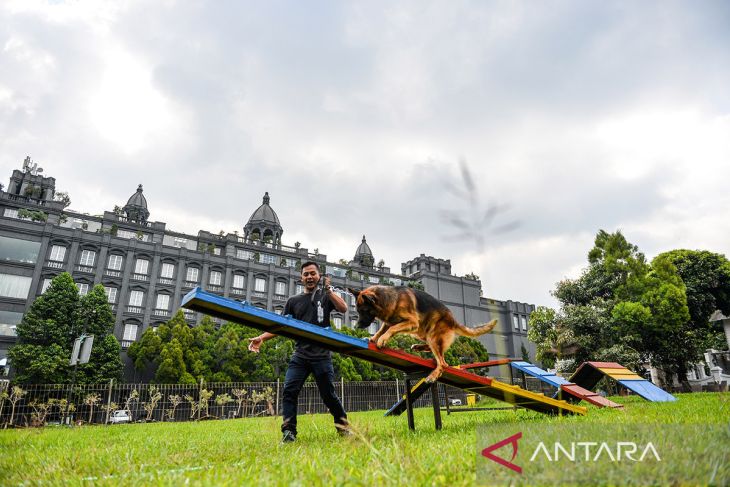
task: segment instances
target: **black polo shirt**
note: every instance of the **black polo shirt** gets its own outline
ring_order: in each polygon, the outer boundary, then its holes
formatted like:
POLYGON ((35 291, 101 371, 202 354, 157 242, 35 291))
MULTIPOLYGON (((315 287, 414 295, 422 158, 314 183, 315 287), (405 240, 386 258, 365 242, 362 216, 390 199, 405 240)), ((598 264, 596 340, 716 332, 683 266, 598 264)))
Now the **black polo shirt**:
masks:
MULTIPOLYGON (((333 304, 326 292, 318 288, 312 293, 303 293, 289 298, 285 306, 283 313, 285 315, 290 315, 294 318, 321 327, 330 327, 330 313, 335 309, 333 304), (322 321, 318 321, 318 307, 322 308, 322 321)), ((330 351, 319 346, 308 340, 301 339, 296 341, 295 355, 305 359, 324 359, 332 357, 330 351)))

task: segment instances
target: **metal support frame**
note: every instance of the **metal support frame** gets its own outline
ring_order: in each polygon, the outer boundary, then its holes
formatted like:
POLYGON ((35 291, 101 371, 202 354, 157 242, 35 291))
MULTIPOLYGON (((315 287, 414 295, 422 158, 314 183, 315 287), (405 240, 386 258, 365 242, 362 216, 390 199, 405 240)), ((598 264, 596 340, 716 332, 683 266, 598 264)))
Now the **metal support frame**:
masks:
MULTIPOLYGON (((412 397, 411 390, 413 380, 419 380, 426 374, 420 373, 414 374, 407 374, 405 380, 406 413, 407 413, 408 426, 411 431, 415 431, 415 423, 413 409, 415 401, 412 397)), ((440 406, 438 390, 438 382, 435 382, 428 386, 431 394, 435 428, 437 431, 442 429, 441 409, 440 406)))

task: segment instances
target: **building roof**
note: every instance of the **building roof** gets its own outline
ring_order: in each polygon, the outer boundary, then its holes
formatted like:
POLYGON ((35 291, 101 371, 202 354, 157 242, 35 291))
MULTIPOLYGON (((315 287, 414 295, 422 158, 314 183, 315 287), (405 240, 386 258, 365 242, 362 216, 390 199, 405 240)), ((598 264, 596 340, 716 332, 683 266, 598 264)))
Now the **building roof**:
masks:
POLYGON ((137 189, 135 193, 128 199, 126 206, 131 206, 143 208, 147 209, 147 202, 145 197, 143 194, 143 188, 142 184, 139 184, 137 189))
POLYGON ((359 261, 362 256, 366 255, 373 256, 372 252, 368 244, 367 244, 365 235, 363 235, 361 244, 357 248, 354 258, 355 261, 359 261))
POLYGON ((269 205, 270 199, 268 192, 266 192, 263 198, 263 203, 253 213, 247 223, 260 223, 262 222, 271 224, 277 226, 281 226, 277 214, 269 205))

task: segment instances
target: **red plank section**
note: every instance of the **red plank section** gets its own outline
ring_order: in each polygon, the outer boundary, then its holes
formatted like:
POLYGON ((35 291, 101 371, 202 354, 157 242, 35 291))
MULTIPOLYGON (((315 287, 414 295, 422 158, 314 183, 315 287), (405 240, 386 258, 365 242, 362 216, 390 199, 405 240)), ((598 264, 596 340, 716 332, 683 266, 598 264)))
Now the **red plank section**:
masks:
POLYGON ((617 409, 623 409, 623 405, 611 401, 596 393, 574 384, 564 385, 560 389, 578 398, 600 407, 609 407, 617 409))
POLYGON ((457 367, 463 370, 468 369, 484 367, 488 367, 498 365, 502 365, 510 363, 513 359, 508 358, 504 359, 499 359, 490 361, 465 364, 458 365, 457 367))

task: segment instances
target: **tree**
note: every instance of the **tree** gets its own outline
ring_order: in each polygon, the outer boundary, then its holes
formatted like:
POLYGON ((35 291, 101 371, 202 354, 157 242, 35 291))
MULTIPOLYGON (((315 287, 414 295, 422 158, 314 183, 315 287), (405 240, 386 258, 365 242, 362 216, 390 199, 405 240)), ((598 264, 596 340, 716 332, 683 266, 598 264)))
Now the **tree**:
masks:
POLYGON ((95 384, 112 380, 121 381, 123 368, 120 353, 120 343, 114 335, 114 316, 109 305, 104 289, 102 285, 96 285, 84 296, 79 300, 79 316, 72 334, 74 339, 84 332, 88 335, 94 335, 94 341, 89 362, 78 366, 76 381, 78 383, 95 384))
POLYGON ((79 309, 79 293, 69 273, 62 273, 53 279, 48 289, 35 300, 17 328, 18 342, 8 353, 16 371, 15 382, 20 383, 67 383, 69 376, 69 360, 71 349, 71 341, 78 317, 79 309))
POLYGON ((724 299, 730 275, 722 256, 707 252, 673 251, 661 254, 648 263, 642 253, 619 232, 610 234, 602 230, 597 233, 594 246, 588 254, 589 265, 578 279, 561 281, 553 293, 562 305, 559 311, 539 309, 531 316, 531 328, 527 336, 537 343, 537 358, 551 363, 562 353, 574 359, 576 365, 585 360, 618 361, 640 373, 641 364, 648 362, 661 369, 668 380, 675 376, 685 382, 688 365, 700 359, 703 344, 707 339, 709 315, 720 306, 726 306, 724 299))
POLYGON ((119 353, 119 343, 112 334, 114 319, 102 286, 96 286, 82 299, 69 273, 62 273, 53 279, 49 288, 35 300, 17 328, 18 342, 8 354, 16 369, 16 383, 69 383, 71 378, 69 361, 74 341, 86 327, 86 333, 96 335, 89 363, 78 366, 77 383, 96 383, 121 378, 122 365, 119 353))
POLYGON ((71 204, 71 200, 69 195, 68 192, 65 192, 57 191, 54 196, 54 200, 62 203, 63 204, 63 208, 67 208, 71 204))

